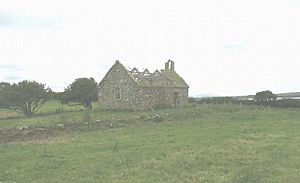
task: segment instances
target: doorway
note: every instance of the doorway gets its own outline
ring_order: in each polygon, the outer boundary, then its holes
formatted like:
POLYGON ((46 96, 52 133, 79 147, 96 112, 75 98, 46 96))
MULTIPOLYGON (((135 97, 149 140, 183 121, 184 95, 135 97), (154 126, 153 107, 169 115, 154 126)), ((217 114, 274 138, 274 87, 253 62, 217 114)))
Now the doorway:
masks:
POLYGON ((173 103, 174 107, 179 107, 179 93, 177 92, 173 92, 173 103))

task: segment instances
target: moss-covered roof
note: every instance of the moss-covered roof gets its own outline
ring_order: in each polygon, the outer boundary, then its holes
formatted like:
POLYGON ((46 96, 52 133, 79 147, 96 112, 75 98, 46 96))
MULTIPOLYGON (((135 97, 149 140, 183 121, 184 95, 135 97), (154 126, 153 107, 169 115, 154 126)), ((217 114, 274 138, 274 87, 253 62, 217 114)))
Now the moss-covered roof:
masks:
POLYGON ((138 71, 138 69, 134 68, 131 70, 126 69, 119 61, 116 61, 116 62, 112 68, 110 69, 108 73, 112 70, 113 67, 118 66, 126 71, 131 78, 138 84, 143 87, 176 87, 185 88, 189 87, 186 83, 176 72, 176 71, 170 69, 166 69, 159 71, 157 70, 152 73, 147 69, 146 69, 142 72, 138 71))
POLYGON ((189 87, 182 77, 180 77, 176 71, 172 70, 161 70, 161 74, 168 78, 169 80, 173 81, 174 87, 189 87))

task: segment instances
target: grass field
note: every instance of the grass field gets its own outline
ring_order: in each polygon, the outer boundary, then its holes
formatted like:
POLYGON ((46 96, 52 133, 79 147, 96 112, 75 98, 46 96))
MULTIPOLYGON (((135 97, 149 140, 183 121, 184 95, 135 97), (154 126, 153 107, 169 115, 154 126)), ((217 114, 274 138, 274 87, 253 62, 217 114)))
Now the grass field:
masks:
MULTIPOLYGON (((0 120, 0 130, 1 138, 5 138, 8 132, 15 133, 16 138, 8 141, 0 140, 0 182, 131 182, 263 182, 300 182, 300 109, 276 109, 251 106, 225 105, 193 105, 178 109, 164 109, 140 113, 134 112, 118 112, 100 111, 96 108, 89 112, 83 111, 50 114, 62 105, 52 101, 43 108, 40 115, 29 118, 22 117, 0 120), (25 132, 17 128, 23 125, 29 126, 36 138, 29 138, 25 132), (154 114, 158 114, 163 121, 150 120, 154 114), (56 124, 65 124, 65 129, 58 129, 56 124), (38 132, 33 130, 41 127, 47 130, 38 132), (44 136, 43 133, 50 133, 44 136)), ((0 114, 15 116, 10 111, 0 111, 0 114)))

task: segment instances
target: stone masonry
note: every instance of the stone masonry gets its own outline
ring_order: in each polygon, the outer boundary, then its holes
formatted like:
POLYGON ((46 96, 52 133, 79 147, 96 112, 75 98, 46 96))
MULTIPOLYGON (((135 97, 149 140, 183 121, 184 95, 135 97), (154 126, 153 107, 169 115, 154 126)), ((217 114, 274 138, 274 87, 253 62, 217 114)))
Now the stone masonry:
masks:
POLYGON ((160 71, 157 70, 151 74, 147 68, 142 73, 135 68, 128 70, 117 60, 99 84, 98 102, 100 108, 108 110, 147 110, 159 107, 179 107, 188 103, 188 89, 189 87, 186 83, 176 72, 174 68, 174 61, 169 60, 165 64, 165 68, 160 71))

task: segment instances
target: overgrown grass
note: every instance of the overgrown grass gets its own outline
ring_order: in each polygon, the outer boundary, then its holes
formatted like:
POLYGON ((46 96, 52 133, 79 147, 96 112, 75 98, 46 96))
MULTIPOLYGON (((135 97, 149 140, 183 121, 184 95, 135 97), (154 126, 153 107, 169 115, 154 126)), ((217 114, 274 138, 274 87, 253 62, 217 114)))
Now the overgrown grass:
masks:
POLYGON ((300 182, 300 110, 294 109, 276 109, 251 106, 225 105, 204 105, 194 105, 178 109, 165 109, 140 113, 134 112, 115 112, 92 110, 87 115, 86 111, 71 112, 26 118, 0 120, 0 128, 4 130, 22 125, 43 126, 47 125, 54 126, 60 123, 74 123, 89 120, 109 120, 116 121, 122 119, 134 120, 138 116, 146 116, 154 114, 158 114, 165 119, 159 123, 140 120, 121 128, 95 129, 79 129, 71 133, 62 134, 53 138, 6 144, 0 144, 0 182, 226 182, 300 182))

